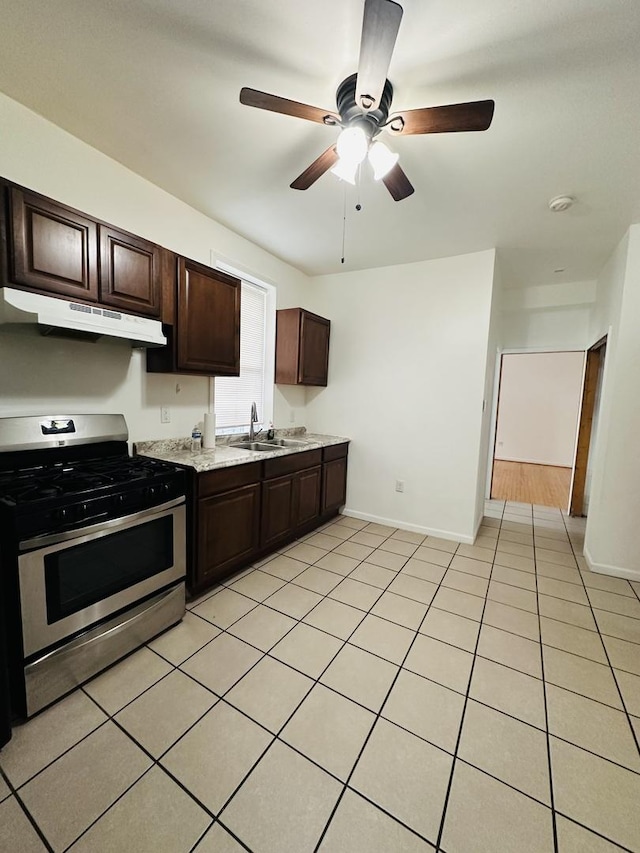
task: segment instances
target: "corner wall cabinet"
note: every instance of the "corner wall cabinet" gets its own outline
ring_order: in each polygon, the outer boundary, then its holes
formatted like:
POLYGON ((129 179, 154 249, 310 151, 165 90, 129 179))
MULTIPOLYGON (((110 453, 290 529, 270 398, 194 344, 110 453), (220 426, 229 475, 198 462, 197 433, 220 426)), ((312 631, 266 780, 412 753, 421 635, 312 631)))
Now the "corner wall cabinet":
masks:
MULTIPOLYGON (((174 283, 165 277, 163 320, 168 341, 167 347, 147 351, 147 371, 152 372, 179 373, 198 375, 238 376, 240 371, 240 316, 241 282, 232 276, 182 257, 173 256, 174 283)), ((165 270, 172 262, 164 261, 165 270)))
POLYGON ((275 382, 281 384, 327 386, 330 327, 330 321, 301 308, 280 309, 276 313, 276 343, 275 382))
POLYGON ((102 222, 68 206, 18 186, 5 182, 2 208, 3 232, 2 284, 34 290, 83 302, 95 302, 130 313, 159 318, 161 313, 161 248, 154 243, 102 222))
POLYGON ((188 586, 192 594, 199 593, 241 568, 262 557, 288 541, 309 532, 327 521, 345 503, 348 443, 201 473, 192 472, 189 502, 189 512, 192 542, 188 558, 188 586))

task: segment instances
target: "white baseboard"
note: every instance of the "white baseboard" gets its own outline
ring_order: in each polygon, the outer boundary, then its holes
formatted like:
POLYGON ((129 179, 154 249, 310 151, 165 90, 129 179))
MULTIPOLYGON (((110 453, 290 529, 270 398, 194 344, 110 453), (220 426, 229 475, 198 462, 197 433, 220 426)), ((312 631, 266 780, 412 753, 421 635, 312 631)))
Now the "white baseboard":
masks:
POLYGON ((584 546, 583 553, 589 570, 593 572, 640 582, 640 570, 631 569, 603 564, 596 563, 592 558, 586 546, 584 546))
POLYGON ((465 544, 472 544, 475 540, 475 536, 462 535, 451 531, 445 531, 418 525, 414 525, 403 521, 381 517, 347 508, 344 507, 341 514, 347 516, 370 522, 397 528, 426 535, 435 536, 444 539, 465 544))

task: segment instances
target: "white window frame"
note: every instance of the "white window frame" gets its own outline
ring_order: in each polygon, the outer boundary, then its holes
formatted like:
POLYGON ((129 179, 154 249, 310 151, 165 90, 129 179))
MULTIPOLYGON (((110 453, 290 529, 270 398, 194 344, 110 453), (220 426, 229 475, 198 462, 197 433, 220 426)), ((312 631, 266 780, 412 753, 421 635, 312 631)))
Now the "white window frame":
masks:
MULTIPOLYGON (((265 292, 265 326, 263 390, 264 411, 258 411, 258 421, 256 428, 266 429, 273 422, 274 402, 276 303, 276 289, 274 285, 258 277, 247 270, 232 264, 223 259, 216 253, 212 252, 211 265, 223 272, 227 273, 241 280, 243 284, 260 289, 265 292)), ((249 429, 250 407, 247 406, 246 423, 233 426, 216 426, 216 434, 221 435, 247 433, 249 429)), ((211 398, 215 412, 215 378, 211 378, 211 398)), ((228 379, 219 376, 218 381, 228 379)), ((242 301, 241 303, 241 318, 242 316, 242 301)), ((232 381, 235 377, 228 377, 232 381)))

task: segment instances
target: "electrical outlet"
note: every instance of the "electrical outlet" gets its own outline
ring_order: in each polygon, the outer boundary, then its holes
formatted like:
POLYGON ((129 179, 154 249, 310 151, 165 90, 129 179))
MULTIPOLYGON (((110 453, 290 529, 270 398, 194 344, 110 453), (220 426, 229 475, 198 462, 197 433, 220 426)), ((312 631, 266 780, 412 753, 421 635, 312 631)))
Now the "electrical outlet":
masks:
POLYGON ((160 411, 161 423, 171 423, 170 409, 168 406, 163 406, 160 411))
POLYGON ((395 491, 400 493, 404 492, 404 490, 405 484, 403 480, 396 480, 395 487, 395 491))

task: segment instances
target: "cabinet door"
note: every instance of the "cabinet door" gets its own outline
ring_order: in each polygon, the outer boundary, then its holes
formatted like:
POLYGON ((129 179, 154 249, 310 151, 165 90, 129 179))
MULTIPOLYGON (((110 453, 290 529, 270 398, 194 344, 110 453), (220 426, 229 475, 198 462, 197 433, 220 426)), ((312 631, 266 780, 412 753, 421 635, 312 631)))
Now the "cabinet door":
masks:
POLYGON ((180 257, 178 265, 178 292, 177 369, 217 375, 240 375, 240 280, 180 257))
POLYGON ((322 512, 326 512, 331 510, 336 509, 345 504, 346 500, 346 490, 347 456, 323 463, 323 487, 322 512))
POLYGON ((322 472, 321 465, 299 473, 296 478, 295 526, 301 526, 317 518, 320 513, 320 507, 322 472))
POLYGON ((156 317, 160 317, 160 294, 161 252, 160 248, 147 241, 108 226, 100 226, 100 301, 105 304, 114 306, 124 311, 156 317))
POLYGON ((259 546, 260 484, 254 484, 246 487, 199 500, 198 505, 198 538, 195 586, 201 587, 227 574, 236 566, 249 559, 259 546))
POLYGON ((261 547, 265 547, 275 543, 286 537, 291 532, 293 525, 293 503, 295 475, 277 478, 262 482, 262 512, 261 547))
POLYGON ((98 300, 97 237, 97 223, 73 210, 37 194, 12 187, 10 191, 11 215, 10 252, 12 281, 17 284, 82 300, 98 300))
POLYGON ((302 310, 301 314, 300 337, 300 358, 298 380, 299 384, 327 386, 328 366, 329 344, 330 322, 323 318, 302 310))

